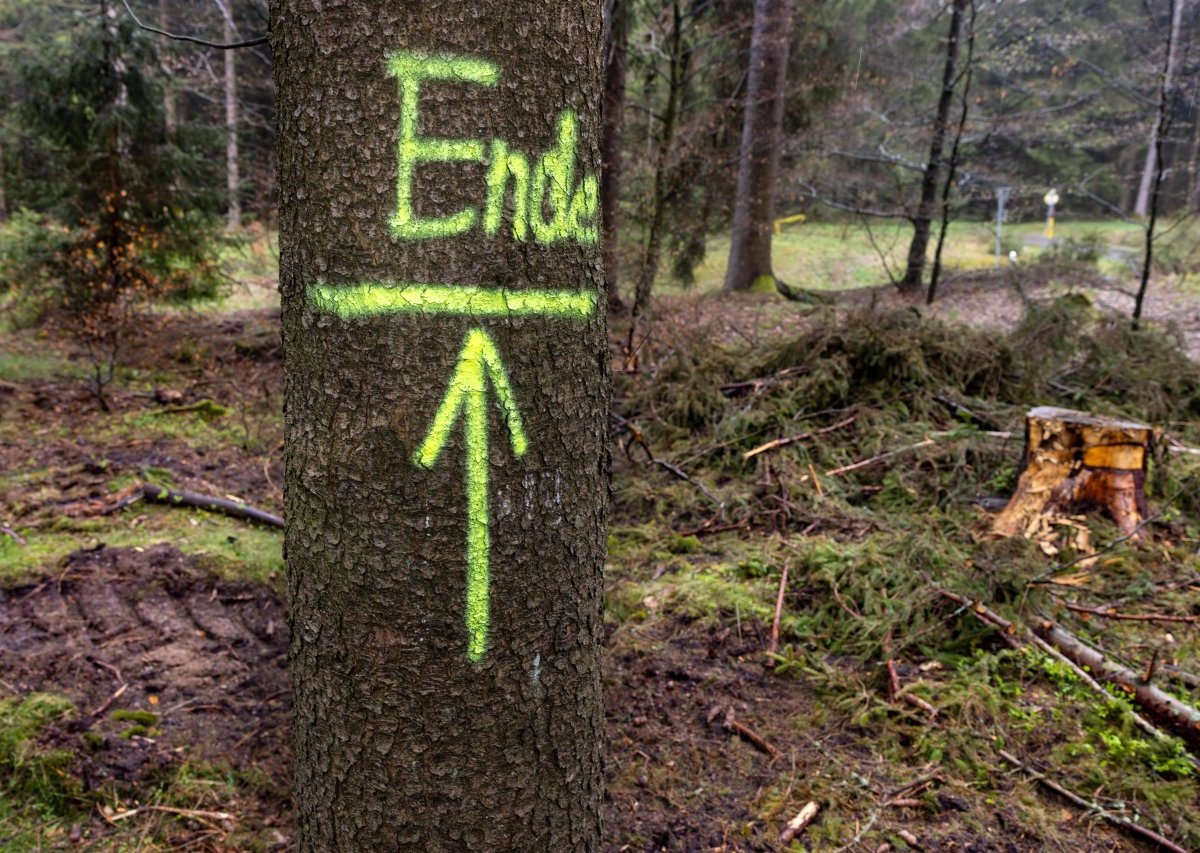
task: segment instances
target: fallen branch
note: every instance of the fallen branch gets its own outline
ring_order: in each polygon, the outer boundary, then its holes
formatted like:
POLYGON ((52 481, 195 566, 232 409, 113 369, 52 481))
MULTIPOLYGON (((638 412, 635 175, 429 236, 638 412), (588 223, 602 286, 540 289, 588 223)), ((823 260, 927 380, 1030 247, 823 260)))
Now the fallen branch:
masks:
POLYGON ((685 537, 690 536, 698 536, 714 535, 720 533, 743 529, 747 527, 748 521, 741 522, 715 525, 706 523, 698 527, 683 531, 678 531, 678 535, 685 537))
POLYGON ((724 503, 717 498, 704 484, 693 478, 677 466, 664 460, 658 459, 652 459, 653 463, 663 468, 679 479, 687 482, 698 488, 717 506, 720 517, 723 521, 726 516, 724 503))
POLYGON ((1091 607, 1063 601, 1062 606, 1071 611, 1116 620, 1194 624, 1200 621, 1200 616, 1190 616, 1167 614, 1131 614, 1119 612, 1114 607, 1091 607))
POLYGON ((6 524, 0 525, 0 532, 10 538, 16 543, 21 546, 25 546, 28 544, 26 539, 19 534, 10 526, 6 524))
POLYGON ((1172 853, 1187 853, 1186 849, 1176 844, 1153 830, 1112 813, 1095 803, 1090 802, 1037 771, 1029 767, 1007 751, 1002 750, 998 753, 1006 761, 1030 775, 1032 779, 1080 808, 1097 815, 1114 825, 1141 838, 1151 842, 1172 853))
POLYGON ((1021 649, 1024 645, 1018 637, 1016 627, 1013 623, 985 607, 980 601, 970 599, 946 589, 935 587, 935 591, 943 597, 958 604, 963 608, 971 611, 974 616, 981 621, 1000 630, 1001 636, 1009 646, 1015 649, 1021 649))
POLYGON ((934 394, 933 399, 945 406, 953 413, 960 416, 984 430, 993 431, 999 431, 1001 426, 990 418, 975 412, 957 401, 946 396, 934 394))
POLYGON ((893 450, 850 464, 824 472, 826 476, 836 476, 866 467, 896 455, 933 445, 935 441, 931 438, 926 438, 920 442, 893 450))
MULTIPOLYGON (((1020 649, 1025 648, 1025 643, 1018 637, 1015 625, 987 608, 981 602, 968 599, 951 591, 934 587, 939 594, 969 610, 981 621, 999 629, 1002 636, 1011 648, 1020 649)), ((1081 681, 1106 698, 1110 696, 1107 690, 1081 666, 1041 637, 1034 634, 1029 637, 1032 645, 1044 654, 1070 668, 1081 681)), ((1129 714, 1134 723, 1144 731, 1157 739, 1165 739, 1167 735, 1143 716, 1130 709, 1129 714)), ((1191 764, 1200 770, 1200 760, 1189 756, 1191 764)))
POLYGON ((1051 621, 1044 621, 1038 628, 1038 635, 1078 666, 1097 676, 1100 680, 1116 686, 1146 710, 1149 715, 1176 732, 1194 747, 1200 747, 1200 712, 1146 681, 1133 671, 1112 661, 1051 621))
POLYGON ((831 426, 784 438, 774 440, 761 445, 743 454, 743 460, 748 460, 763 453, 829 433, 846 427, 855 422, 857 416, 852 416, 831 426))
POLYGON ((786 368, 769 376, 723 385, 719 389, 723 396, 730 398, 749 393, 755 393, 780 381, 799 375, 805 374, 811 371, 811 367, 803 365, 786 368))
POLYGON ((189 507, 222 514, 282 529, 285 525, 283 518, 238 501, 219 498, 147 484, 135 488, 123 498, 105 511, 105 515, 116 512, 140 500, 144 500, 168 506, 189 507))

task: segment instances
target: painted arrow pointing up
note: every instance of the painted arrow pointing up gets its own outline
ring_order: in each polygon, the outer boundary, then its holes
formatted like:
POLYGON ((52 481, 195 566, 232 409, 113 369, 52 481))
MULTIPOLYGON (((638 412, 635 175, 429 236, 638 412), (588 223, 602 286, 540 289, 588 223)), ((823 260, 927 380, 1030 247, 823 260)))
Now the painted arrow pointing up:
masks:
POLYGON ((473 661, 481 660, 486 650, 489 620, 489 574, 490 532, 488 482, 488 421, 487 394, 489 380, 505 419, 514 454, 519 457, 527 451, 528 442, 501 355, 494 342, 484 330, 476 328, 468 332, 451 379, 428 432, 414 456, 415 465, 428 469, 436 464, 462 411, 465 420, 467 517, 467 563, 466 622, 468 633, 468 657, 473 661))

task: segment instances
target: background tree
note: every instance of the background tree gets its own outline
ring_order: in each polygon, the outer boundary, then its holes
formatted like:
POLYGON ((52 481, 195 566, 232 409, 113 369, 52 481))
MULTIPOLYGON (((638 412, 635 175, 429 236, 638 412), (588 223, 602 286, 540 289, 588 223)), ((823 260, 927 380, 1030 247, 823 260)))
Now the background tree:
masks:
POLYGON ((609 310, 619 312, 625 308, 618 289, 619 256, 618 251, 619 203, 621 188, 621 176, 628 38, 629 38, 630 0, 608 0, 606 6, 604 96, 602 107, 601 151, 602 157, 601 191, 600 202, 601 206, 603 255, 609 310))
POLYGON ((967 0, 951 0, 950 17, 941 87, 931 133, 930 152, 923 169, 919 202, 912 220, 913 230, 904 276, 899 283, 900 289, 910 291, 921 288, 939 179, 942 173, 945 144, 954 94, 959 82, 959 58, 962 23, 967 6, 967 0))
POLYGON ((606 300, 599 260, 598 186, 603 4, 496 0, 438 5, 355 3, 316 9, 302 0, 274 0, 271 29, 279 103, 281 289, 286 357, 287 557, 291 609, 297 841, 300 850, 592 850, 600 848, 600 598, 608 489, 606 300))
POLYGON ((765 280, 772 287, 777 284, 771 265, 771 237, 773 228, 775 183, 779 162, 788 52, 791 29, 791 4, 786 0, 756 0, 748 75, 730 251, 724 286, 727 291, 740 291, 758 287, 765 280))

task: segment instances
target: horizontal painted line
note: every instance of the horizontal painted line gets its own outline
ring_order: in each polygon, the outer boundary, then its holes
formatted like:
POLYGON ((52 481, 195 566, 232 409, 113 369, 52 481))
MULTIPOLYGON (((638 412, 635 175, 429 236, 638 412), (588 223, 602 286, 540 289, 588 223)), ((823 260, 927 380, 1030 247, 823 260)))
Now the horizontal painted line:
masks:
POLYGON ((319 283, 309 289, 309 301, 316 307, 344 318, 350 318, 397 313, 428 314, 446 314, 479 317, 547 316, 586 319, 596 310, 596 297, 595 293, 566 290, 518 290, 467 285, 365 283, 341 286, 319 283))

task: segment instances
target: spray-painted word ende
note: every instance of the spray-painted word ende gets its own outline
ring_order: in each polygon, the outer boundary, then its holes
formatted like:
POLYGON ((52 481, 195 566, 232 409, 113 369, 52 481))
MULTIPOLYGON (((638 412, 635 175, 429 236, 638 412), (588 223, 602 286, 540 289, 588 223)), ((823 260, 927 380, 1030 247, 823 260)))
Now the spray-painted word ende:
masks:
POLYGON ((400 52, 389 55, 388 70, 399 81, 401 101, 398 149, 397 206, 390 223, 393 234, 400 239, 415 240, 461 235, 480 224, 480 211, 472 206, 441 217, 418 216, 413 209, 413 177, 417 164, 439 162, 475 162, 487 164, 486 194, 481 223, 484 234, 495 235, 501 226, 508 188, 512 184, 513 212, 512 235, 517 241, 532 239, 545 245, 570 239, 587 245, 597 242, 598 180, 594 174, 575 179, 579 125, 574 111, 564 110, 557 118, 555 144, 532 164, 522 152, 511 150, 505 140, 493 139, 489 145, 478 139, 459 140, 423 137, 417 134, 420 86, 426 80, 496 86, 501 73, 496 65, 482 58, 400 52))

